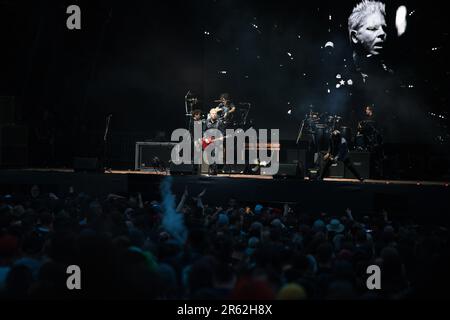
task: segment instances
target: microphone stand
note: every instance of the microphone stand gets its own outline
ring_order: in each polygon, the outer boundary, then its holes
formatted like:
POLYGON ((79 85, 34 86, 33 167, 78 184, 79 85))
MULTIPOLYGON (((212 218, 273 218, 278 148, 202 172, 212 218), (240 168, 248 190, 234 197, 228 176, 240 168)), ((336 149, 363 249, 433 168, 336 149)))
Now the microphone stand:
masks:
POLYGON ((251 104, 249 103, 239 103, 242 105, 247 105, 248 107, 245 113, 243 121, 244 128, 246 127, 247 123, 247 118, 251 108, 251 104))
POLYGON ((107 149, 108 143, 107 145, 107 140, 109 129, 110 124, 112 116, 112 114, 111 114, 107 116, 106 121, 105 131, 103 141, 104 152, 103 155, 103 165, 104 169, 108 172, 111 172, 111 168, 107 165, 108 159, 107 153, 107 149))
POLYGON ((301 138, 302 138, 304 126, 306 120, 305 118, 302 122, 302 123, 299 133, 297 137, 296 144, 298 145, 301 138))
POLYGON ((191 93, 190 89, 185 96, 185 116, 190 118, 187 120, 186 121, 187 129, 189 130, 191 126, 192 122, 192 120, 191 113, 189 113, 188 106, 188 97, 191 93))

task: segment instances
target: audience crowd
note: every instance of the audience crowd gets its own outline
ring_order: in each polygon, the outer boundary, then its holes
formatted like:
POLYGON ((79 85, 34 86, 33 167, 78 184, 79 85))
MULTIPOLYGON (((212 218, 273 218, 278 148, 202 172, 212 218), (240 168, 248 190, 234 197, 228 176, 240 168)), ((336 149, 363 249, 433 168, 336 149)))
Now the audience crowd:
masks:
POLYGON ((224 299, 255 300, 390 299, 445 298, 449 276, 448 230, 432 220, 428 225, 417 225, 412 222, 397 222, 393 212, 374 213, 368 216, 361 215, 348 209, 344 212, 304 212, 301 207, 287 204, 248 203, 243 199, 223 199, 223 203, 209 203, 207 190, 195 195, 186 190, 183 195, 179 195, 176 207, 171 201, 170 188, 161 188, 161 194, 151 199, 143 199, 141 194, 93 196, 71 190, 65 194, 42 193, 37 186, 32 186, 30 194, 5 194, 0 196, 0 298, 5 299, 63 299, 68 298, 188 300, 224 299), (381 269, 381 290, 367 289, 367 267, 375 264, 381 269), (81 271, 81 290, 68 290, 67 285, 69 265, 78 265, 81 271))

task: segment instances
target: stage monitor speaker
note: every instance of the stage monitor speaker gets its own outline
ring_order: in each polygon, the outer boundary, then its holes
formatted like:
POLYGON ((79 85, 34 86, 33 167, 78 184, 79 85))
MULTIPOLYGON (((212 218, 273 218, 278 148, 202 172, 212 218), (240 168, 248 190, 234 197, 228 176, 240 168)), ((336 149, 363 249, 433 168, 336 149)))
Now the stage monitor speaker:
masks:
MULTIPOLYGON (((368 179, 370 178, 370 153, 368 152, 351 152, 350 151, 349 156, 353 164, 353 165, 363 179, 368 179)), ((348 168, 345 168, 345 178, 352 179, 356 179, 353 174, 352 174, 348 168)))
POLYGON ((330 168, 329 171, 328 177, 333 178, 344 178, 345 176, 345 168, 344 164, 340 161, 336 162, 338 163, 333 163, 330 168))
POLYGON ((171 152, 176 143, 166 142, 136 142, 135 168, 137 170, 161 170, 163 171, 170 168, 171 158, 171 152))
POLYGON ((298 164, 284 163, 280 163, 278 173, 273 177, 276 178, 300 178, 301 176, 301 171, 298 164))
POLYGON ((181 164, 177 165, 173 163, 171 163, 170 166, 170 174, 173 175, 191 175, 195 174, 194 165, 190 164, 181 164))
POLYGON ((102 168, 98 158, 91 158, 75 157, 73 161, 73 167, 75 172, 104 172, 103 168, 102 168))
MULTIPOLYGON (((336 162, 338 163, 332 163, 332 164, 329 169, 328 174, 324 177, 329 178, 344 178, 345 174, 344 164, 340 161, 336 162)), ((323 153, 318 156, 320 156, 319 161, 320 173, 323 169, 325 164, 324 157, 325 153, 323 153)))

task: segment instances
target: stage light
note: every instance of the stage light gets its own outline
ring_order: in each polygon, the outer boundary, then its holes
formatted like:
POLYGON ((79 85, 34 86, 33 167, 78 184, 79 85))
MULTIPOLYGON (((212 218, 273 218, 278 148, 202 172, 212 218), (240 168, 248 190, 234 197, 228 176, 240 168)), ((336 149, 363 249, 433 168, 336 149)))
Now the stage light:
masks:
POLYGON ((400 36, 404 34, 406 30, 407 26, 407 8, 404 6, 400 6, 397 10, 396 14, 396 18, 395 22, 397 30, 398 36, 400 36))

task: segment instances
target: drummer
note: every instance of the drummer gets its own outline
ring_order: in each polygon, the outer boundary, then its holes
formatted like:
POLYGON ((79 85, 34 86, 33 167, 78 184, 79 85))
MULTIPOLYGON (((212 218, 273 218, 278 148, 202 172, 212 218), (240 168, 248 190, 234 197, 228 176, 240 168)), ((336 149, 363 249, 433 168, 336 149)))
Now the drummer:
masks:
POLYGON ((368 134, 367 130, 368 131, 374 131, 372 130, 376 128, 376 118, 374 110, 374 107, 370 105, 367 105, 364 110, 364 114, 361 121, 359 122, 358 127, 358 132, 361 134, 368 134))
POLYGON ((365 121, 371 121, 375 122, 375 118, 374 107, 370 105, 367 105, 365 109, 365 121))
POLYGON ((234 111, 235 113, 236 108, 234 104, 231 100, 230 94, 226 93, 222 93, 219 98, 219 99, 214 102, 216 102, 220 103, 219 104, 216 108, 217 111, 220 118, 226 118, 230 116, 234 111))

